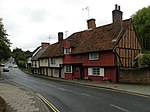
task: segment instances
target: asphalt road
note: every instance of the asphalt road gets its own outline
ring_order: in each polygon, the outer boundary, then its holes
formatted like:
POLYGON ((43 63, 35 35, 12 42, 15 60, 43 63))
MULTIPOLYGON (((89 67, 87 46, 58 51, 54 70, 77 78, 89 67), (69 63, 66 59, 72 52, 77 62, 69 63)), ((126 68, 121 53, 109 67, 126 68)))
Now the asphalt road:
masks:
POLYGON ((36 77, 23 73, 20 69, 16 68, 10 68, 10 72, 4 72, 3 75, 4 79, 10 82, 13 82, 18 84, 24 86, 34 92, 37 93, 41 94, 43 96, 49 101, 59 110, 62 112, 150 112, 150 99, 148 98, 122 93, 106 90, 93 88, 80 86, 76 85, 73 85, 65 83, 52 80, 44 79, 36 77))

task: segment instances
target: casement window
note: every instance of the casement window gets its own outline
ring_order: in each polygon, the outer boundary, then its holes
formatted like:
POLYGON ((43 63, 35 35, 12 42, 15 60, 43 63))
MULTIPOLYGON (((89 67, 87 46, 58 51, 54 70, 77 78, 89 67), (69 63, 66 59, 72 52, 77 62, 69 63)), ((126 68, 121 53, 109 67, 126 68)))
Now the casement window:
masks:
POLYGON ((99 57, 98 53, 89 53, 89 60, 98 60, 99 58, 99 57))
POLYGON ((78 54, 77 53, 76 58, 80 58, 81 56, 82 55, 78 54))
POLYGON ((44 59, 44 62, 47 63, 47 59, 44 59))
POLYGON ((43 59, 41 59, 41 63, 43 63, 43 59))
POLYGON ((51 58, 51 64, 56 64, 56 59, 55 58, 51 58))
POLYGON ((39 62, 37 60, 35 63, 36 67, 40 66, 39 65, 39 62))
POLYGON ((64 54, 70 54, 71 52, 71 48, 65 48, 64 50, 64 54))
POLYGON ((54 69, 54 74, 58 74, 59 73, 57 69, 54 69))
POLYGON ((72 66, 70 65, 66 65, 65 68, 65 73, 72 73, 72 66))
POLYGON ((104 68, 94 67, 92 68, 88 68, 88 75, 91 76, 104 76, 104 68))

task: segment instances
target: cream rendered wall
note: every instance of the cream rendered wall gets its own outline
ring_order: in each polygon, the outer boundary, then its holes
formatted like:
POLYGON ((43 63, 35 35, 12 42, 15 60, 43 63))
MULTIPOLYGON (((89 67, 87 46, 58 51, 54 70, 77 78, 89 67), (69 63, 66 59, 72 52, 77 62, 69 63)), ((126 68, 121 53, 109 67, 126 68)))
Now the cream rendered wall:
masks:
POLYGON ((54 58, 55 60, 55 64, 52 64, 51 62, 51 58, 49 59, 50 65, 52 72, 51 72, 53 77, 59 77, 59 72, 60 64, 63 64, 63 58, 61 57, 56 57, 54 58), (54 67, 54 68, 53 69, 53 67, 54 67))
POLYGON ((44 68, 44 75, 47 75, 47 68, 44 68))
POLYGON ((31 65, 33 66, 31 67, 35 67, 35 61, 32 61, 31 65))
POLYGON ((55 68, 53 68, 52 71, 53 73, 53 77, 55 77, 59 78, 59 69, 55 68))
POLYGON ((37 61, 32 61, 32 67, 39 68, 39 62, 37 61))
POLYGON ((48 76, 52 76, 51 69, 50 68, 46 68, 48 69, 48 76))
POLYGON ((39 60, 40 66, 41 67, 48 67, 48 59, 44 58, 46 59, 41 59, 39 60))
POLYGON ((61 78, 65 78, 64 71, 64 66, 61 70, 61 78))
POLYGON ((39 61, 35 61, 36 65, 36 68, 39 68, 39 61))
POLYGON ((63 64, 63 58, 62 57, 59 57, 55 58, 55 60, 56 63, 55 64, 51 64, 51 58, 50 61, 50 67, 60 67, 60 64, 63 64))
POLYGON ((27 63, 33 63, 31 62, 31 58, 30 56, 27 60, 27 63))

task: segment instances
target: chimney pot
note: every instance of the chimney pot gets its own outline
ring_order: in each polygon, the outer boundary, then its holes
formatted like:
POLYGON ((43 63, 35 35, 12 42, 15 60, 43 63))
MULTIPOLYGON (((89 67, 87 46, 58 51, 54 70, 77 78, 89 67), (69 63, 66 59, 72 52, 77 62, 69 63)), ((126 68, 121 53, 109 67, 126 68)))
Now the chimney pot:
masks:
POLYGON ((63 32, 59 32, 58 35, 58 42, 61 42, 63 39, 63 32))
POLYGON ((115 5, 115 10, 119 9, 118 8, 118 5, 116 3, 115 5))
POLYGON ((114 23, 121 22, 122 20, 122 16, 123 12, 121 11, 120 10, 120 5, 119 7, 116 3, 115 8, 116 9, 112 11, 112 14, 113 18, 112 16, 113 22, 114 23))
POLYGON ((89 30, 90 29, 96 28, 95 19, 92 18, 92 19, 87 20, 87 24, 89 30))
POLYGON ((116 5, 115 6, 115 10, 112 11, 112 15, 113 25, 113 29, 116 34, 112 37, 113 42, 115 40, 116 40, 117 35, 118 35, 122 28, 122 17, 123 13, 124 12, 120 11, 120 6, 116 5))
POLYGON ((118 10, 120 11, 120 6, 118 6, 118 10))

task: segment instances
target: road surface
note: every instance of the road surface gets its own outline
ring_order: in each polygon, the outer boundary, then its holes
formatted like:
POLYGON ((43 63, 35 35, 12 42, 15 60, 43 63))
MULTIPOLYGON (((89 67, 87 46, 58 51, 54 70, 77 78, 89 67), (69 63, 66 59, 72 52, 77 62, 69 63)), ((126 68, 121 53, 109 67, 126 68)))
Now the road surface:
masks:
MULTIPOLYGON (((26 74, 23 72, 18 68, 14 68, 12 67, 9 72, 2 72, 3 74, 4 79, 10 82, 16 83, 20 85, 24 86, 34 92, 37 93, 41 94, 43 96, 57 108, 61 112, 150 112, 150 98, 147 98, 129 94, 122 93, 106 90, 93 88, 70 84, 52 80, 35 77, 31 75, 26 74)), ((9 65, 9 63, 6 64, 9 65)))

